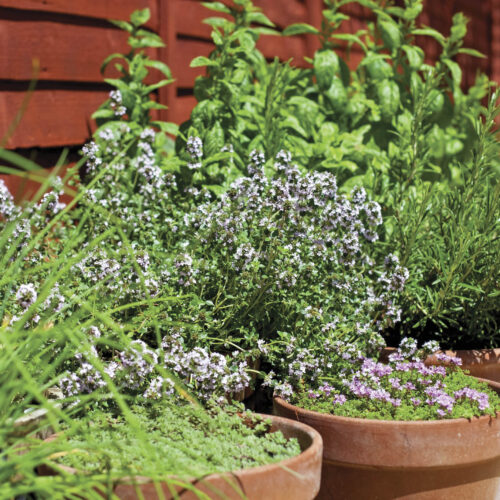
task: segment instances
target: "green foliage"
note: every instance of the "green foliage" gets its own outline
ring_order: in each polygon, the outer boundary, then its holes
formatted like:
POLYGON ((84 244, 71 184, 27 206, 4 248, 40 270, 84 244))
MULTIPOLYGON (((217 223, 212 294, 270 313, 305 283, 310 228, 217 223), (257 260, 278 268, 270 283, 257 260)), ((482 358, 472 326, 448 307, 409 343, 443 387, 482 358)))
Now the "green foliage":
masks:
MULTIPOLYGON (((206 76, 197 78, 194 87, 194 93, 198 103, 193 110, 189 121, 183 124, 176 145, 176 151, 184 150, 186 137, 197 136, 203 141, 206 156, 215 156, 226 146, 232 145, 236 150, 236 154, 231 159, 223 158, 193 174, 188 171, 183 172, 183 181, 185 185, 207 186, 214 185, 227 185, 244 170, 247 152, 254 137, 264 138, 266 131, 259 127, 263 124, 256 124, 247 132, 246 125, 251 117, 262 110, 261 102, 273 101, 277 92, 276 87, 284 87, 288 78, 276 69, 276 65, 270 70, 263 55, 255 46, 260 34, 278 34, 273 28, 273 23, 249 0, 234 2, 233 6, 226 6, 213 1, 202 4, 207 8, 228 14, 231 20, 219 17, 211 17, 204 21, 213 28, 212 35, 214 49, 208 57, 197 57, 191 62, 192 67, 206 66, 206 76)), ((279 149, 273 144, 275 154, 279 149)), ((268 125, 269 119, 264 122, 268 125)))
POLYGON ((110 99, 104 103, 93 115, 99 126, 105 125, 109 128, 117 128, 126 116, 129 125, 135 128, 143 129, 148 126, 153 126, 169 134, 177 134, 177 128, 175 124, 158 121, 152 121, 150 114, 152 110, 161 110, 167 108, 150 98, 152 93, 172 82, 172 76, 169 67, 163 62, 151 59, 143 49, 164 47, 163 40, 156 34, 142 26, 148 22, 151 12, 147 9, 135 11, 131 16, 130 22, 122 21, 110 21, 116 26, 129 34, 128 41, 131 50, 126 54, 115 53, 108 56, 101 65, 102 74, 113 60, 114 66, 121 75, 120 79, 107 77, 104 81, 117 89, 110 94, 110 99), (153 83, 145 83, 152 68, 164 76, 163 80, 153 83))
POLYGON ((463 185, 454 185, 444 192, 437 186, 428 186, 421 202, 414 193, 410 193, 405 204, 395 214, 396 224, 392 238, 399 243, 403 263, 410 269, 410 279, 404 296, 406 313, 399 331, 400 335, 410 335, 420 338, 435 338, 445 345, 456 348, 498 347, 500 343, 499 325, 500 247, 500 181, 494 170, 498 160, 498 147, 491 140, 499 110, 496 103, 499 95, 498 91, 490 96, 488 108, 484 112, 484 122, 475 121, 475 133, 478 139, 471 151, 472 159, 460 167, 467 174, 468 182, 463 185))
MULTIPOLYGON (((349 16, 342 9, 350 0, 326 1, 320 30, 302 23, 285 28, 283 35, 314 34, 322 44, 307 68, 294 68, 288 63, 265 63, 254 49, 241 58, 246 78, 233 85, 229 80, 236 62, 224 65, 230 58, 230 49, 214 34, 216 49, 210 58, 220 64, 216 80, 209 64, 206 76, 197 79, 197 88, 210 87, 210 95, 195 94, 199 102, 183 129, 188 135, 197 136, 209 142, 208 153, 212 154, 223 146, 231 152, 231 160, 219 159, 189 177, 189 181, 218 193, 225 190, 235 176, 247 173, 245 165, 252 150, 261 150, 270 158, 282 149, 290 151, 295 161, 307 170, 329 171, 335 174, 341 192, 348 192, 356 185, 363 185, 370 197, 383 205, 385 253, 395 251, 407 265, 414 280, 407 292, 407 306, 403 312, 404 328, 398 335, 419 335, 422 339, 440 337, 450 347, 498 346, 498 289, 497 232, 498 209, 495 187, 500 170, 498 141, 492 128, 480 132, 486 113, 482 105, 494 86, 484 75, 478 75, 475 84, 466 91, 461 89, 462 71, 455 58, 460 53, 480 58, 479 52, 463 47, 467 20, 462 14, 454 15, 449 35, 445 36, 432 28, 420 25, 417 19, 423 7, 423 0, 406 0, 402 6, 365 0, 356 2, 373 11, 374 19, 357 33, 340 33, 349 16), (441 50, 434 65, 427 63, 425 51, 415 42, 418 36, 431 37, 441 50), (351 71, 347 65, 353 44, 361 49, 363 56, 356 68, 351 71), (489 149, 488 160, 478 165, 478 150, 489 149), (433 246, 433 234, 440 243, 433 246)), ((178 139, 177 150, 182 151, 185 141, 178 139)))
POLYGON ((174 404, 167 400, 150 406, 133 406, 131 410, 139 425, 147 436, 148 442, 144 443, 141 436, 136 436, 133 428, 123 416, 94 411, 75 423, 79 430, 67 432, 67 440, 64 444, 69 451, 58 462, 87 472, 112 473, 114 477, 136 475, 157 477, 174 475, 178 478, 201 477, 209 474, 232 471, 281 461, 301 453, 297 439, 286 440, 281 432, 269 433, 270 421, 262 420, 251 413, 235 414, 242 408, 226 408, 214 407, 208 411, 186 404, 174 404), (244 423, 248 419, 250 426, 244 423))

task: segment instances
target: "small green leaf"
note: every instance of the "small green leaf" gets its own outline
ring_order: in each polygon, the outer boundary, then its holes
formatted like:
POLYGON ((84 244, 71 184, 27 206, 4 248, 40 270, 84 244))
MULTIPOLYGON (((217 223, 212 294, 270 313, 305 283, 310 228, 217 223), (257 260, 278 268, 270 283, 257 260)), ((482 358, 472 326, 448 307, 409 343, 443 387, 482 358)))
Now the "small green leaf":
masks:
POLYGON ((205 7, 211 10, 218 12, 229 14, 231 14, 231 10, 221 2, 214 1, 212 2, 202 2, 201 4, 205 7))
POLYGON ((91 115, 92 119, 105 119, 112 118, 116 115, 114 115, 114 111, 109 109, 99 109, 91 115))
POLYGON ((269 19, 266 15, 261 12, 253 12, 247 15, 247 19, 248 21, 253 23, 257 23, 270 27, 275 27, 275 24, 271 21, 269 19))
POLYGON ((233 31, 234 27, 234 23, 232 23, 226 19, 225 18, 217 17, 208 17, 210 18, 206 18, 201 22, 210 26, 215 27, 221 28, 227 26, 228 26, 229 30, 229 31, 233 31))
POLYGON ((126 60, 126 59, 123 54, 118 53, 114 53, 106 57, 101 65, 100 70, 101 74, 103 74, 106 68, 111 61, 115 59, 121 59, 126 60))
POLYGON ((411 35, 418 35, 429 36, 433 38, 439 42, 442 46, 445 42, 445 38, 441 33, 434 29, 429 27, 425 27, 425 28, 414 29, 411 33, 413 34, 411 35))
POLYGON ((134 28, 133 27, 131 24, 125 21, 119 20, 109 20, 109 22, 115 26, 119 27, 121 29, 126 31, 130 33, 132 32, 134 28))
POLYGON ((171 78, 172 75, 170 69, 166 64, 161 61, 153 60, 149 60, 149 59, 144 62, 145 66, 154 68, 164 74, 167 78, 171 78))
POLYGON ((177 124, 169 122, 157 121, 153 121, 151 124, 155 127, 159 129, 163 132, 176 136, 178 133, 179 128, 177 124))
POLYGON ((216 65, 216 63, 208 58, 204 56, 196 56, 191 62, 189 66, 193 68, 197 67, 212 66, 216 65))
POLYGON ((318 34, 320 33, 318 29, 308 24, 304 23, 296 23, 298 24, 293 24, 284 29, 282 35, 286 36, 290 36, 308 34, 318 34))
POLYGON ((154 84, 145 87, 142 92, 144 96, 155 90, 162 87, 167 85, 173 82, 175 80, 169 79, 164 79, 154 84))
POLYGON ((451 73, 453 82, 455 86, 455 87, 459 87, 461 83, 462 77, 462 71, 458 63, 447 58, 443 58, 443 61, 449 69, 451 73))
POLYGON ((478 51, 474 49, 468 48, 462 48, 458 50, 458 53, 465 54, 480 58, 486 58, 486 55, 485 55, 478 51))

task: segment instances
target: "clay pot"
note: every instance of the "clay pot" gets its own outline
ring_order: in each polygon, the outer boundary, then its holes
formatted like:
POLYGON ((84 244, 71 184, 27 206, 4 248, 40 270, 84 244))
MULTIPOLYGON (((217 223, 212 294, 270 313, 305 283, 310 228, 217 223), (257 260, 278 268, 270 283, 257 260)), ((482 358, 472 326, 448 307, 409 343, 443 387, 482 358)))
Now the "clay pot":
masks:
MULTIPOLYGON (((163 483, 154 485, 149 478, 136 477, 133 481, 129 478, 124 478, 115 484, 113 491, 117 498, 124 500, 137 500, 141 497, 147 500, 172 499, 193 500, 201 498, 188 489, 193 487, 207 495, 212 499, 235 499, 262 500, 266 499, 279 500, 312 500, 319 491, 323 447, 321 435, 313 429, 301 423, 274 416, 261 415, 266 418, 272 418, 273 425, 270 432, 281 431, 286 438, 297 438, 302 451, 299 455, 277 463, 223 474, 214 474, 198 480, 186 481, 177 480, 178 486, 163 483), (162 490, 163 496, 158 497, 158 489, 162 490)), ((53 475, 56 473, 47 467, 41 467, 38 472, 42 475, 53 475)), ((68 467, 60 467, 67 472, 78 472, 68 467)))
MULTIPOLYGON (((274 403, 275 412, 282 416, 295 419, 316 429, 323 436, 324 448, 321 489, 317 499, 362 500, 412 499, 417 500, 498 500, 500 496, 500 411, 495 419, 485 416, 471 420, 463 419, 432 421, 399 422, 340 417, 305 410, 289 404, 280 398, 275 398, 274 403)), ((500 384, 489 384, 500 393, 500 384)))

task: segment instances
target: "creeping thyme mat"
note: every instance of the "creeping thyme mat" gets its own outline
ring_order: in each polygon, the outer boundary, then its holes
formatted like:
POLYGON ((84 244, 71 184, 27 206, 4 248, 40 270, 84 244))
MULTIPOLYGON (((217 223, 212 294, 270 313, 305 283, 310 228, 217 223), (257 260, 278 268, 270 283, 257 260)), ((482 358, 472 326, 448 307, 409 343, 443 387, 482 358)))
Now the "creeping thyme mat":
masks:
POLYGON ((180 477, 197 477, 213 473, 232 471, 278 462, 299 454, 301 450, 296 438, 286 439, 281 432, 269 433, 270 423, 254 415, 245 414, 248 425, 236 414, 235 409, 212 409, 208 411, 178 402, 164 402, 149 406, 134 406, 132 411, 137 420, 137 426, 128 424, 123 417, 114 417, 107 413, 95 410, 87 414, 79 433, 68 438, 69 452, 60 459, 59 463, 87 472, 111 472, 115 475, 123 471, 124 475, 134 474, 155 477, 169 475, 180 477))
POLYGON ((423 353, 417 351, 416 342, 412 339, 404 339, 397 351, 390 355, 387 365, 359 354, 353 356, 347 350, 343 354, 343 359, 346 363, 342 375, 325 380, 322 384, 314 388, 303 385, 289 398, 292 403, 302 408, 339 416, 383 420, 415 421, 459 418, 471 418, 486 415, 494 416, 500 409, 500 397, 484 383, 455 367, 462 362, 459 358, 452 358, 444 354, 437 354, 438 359, 451 363, 452 367, 436 366, 426 366, 420 358, 423 353))

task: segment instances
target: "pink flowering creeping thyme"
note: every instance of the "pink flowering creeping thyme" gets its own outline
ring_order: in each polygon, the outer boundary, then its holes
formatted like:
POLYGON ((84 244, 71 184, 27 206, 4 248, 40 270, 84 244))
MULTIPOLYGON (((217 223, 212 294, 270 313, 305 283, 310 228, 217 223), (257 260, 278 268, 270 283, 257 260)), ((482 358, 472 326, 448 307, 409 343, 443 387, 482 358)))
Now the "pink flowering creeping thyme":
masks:
MULTIPOLYGON (((329 382, 318 385, 316 389, 308 388, 302 397, 300 390, 289 397, 291 401, 309 409, 334 413, 338 415, 391 420, 421 420, 465 417, 469 418, 486 414, 494 415, 500 408, 500 398, 479 381, 467 375, 457 368, 458 362, 447 368, 440 366, 426 366, 421 359, 429 351, 429 347, 439 349, 437 345, 427 345, 421 350, 412 339, 404 339, 400 348, 390 356, 389 364, 382 364, 373 359, 360 355, 356 358, 349 358, 346 365, 341 369, 342 375, 330 377, 329 382)), ((449 361, 448 356, 440 356, 440 361, 449 361)), ((337 358, 346 363, 340 352, 337 358)))

